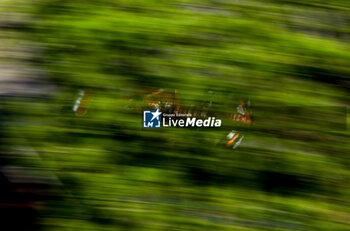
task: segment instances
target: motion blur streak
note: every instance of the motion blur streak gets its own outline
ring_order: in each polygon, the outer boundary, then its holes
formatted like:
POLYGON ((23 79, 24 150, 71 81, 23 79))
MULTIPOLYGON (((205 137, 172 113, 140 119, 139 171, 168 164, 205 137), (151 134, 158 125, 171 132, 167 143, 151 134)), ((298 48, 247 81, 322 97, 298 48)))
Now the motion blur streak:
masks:
POLYGON ((348 0, 259 0, 230 1, 216 0, 133 0, 1 0, 0 8, 0 230, 64 230, 138 230, 163 231, 244 230, 350 230, 350 149, 347 108, 349 104, 350 76, 350 6, 348 0), (177 110, 205 117, 213 115, 224 123, 220 129, 180 128, 142 128, 142 110, 146 108, 170 113, 177 110))

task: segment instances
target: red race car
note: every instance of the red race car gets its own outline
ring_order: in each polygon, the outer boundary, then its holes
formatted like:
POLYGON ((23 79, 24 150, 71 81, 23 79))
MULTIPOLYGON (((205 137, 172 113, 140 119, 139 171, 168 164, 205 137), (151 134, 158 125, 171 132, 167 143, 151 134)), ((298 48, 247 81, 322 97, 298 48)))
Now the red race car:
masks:
MULTIPOLYGON (((228 120, 233 121, 240 125, 240 126, 249 127, 252 123, 250 110, 248 111, 247 107, 242 99, 240 99, 237 106, 231 113, 221 113, 213 112, 213 102, 210 98, 214 94, 213 91, 208 91, 208 101, 199 105, 181 103, 178 90, 171 91, 162 89, 154 89, 156 90, 140 91, 135 92, 128 97, 124 99, 132 104, 131 102, 143 102, 135 106, 128 106, 127 110, 158 110, 164 113, 190 114, 194 117, 206 118, 210 116, 216 116, 216 118, 224 118, 228 120)), ((83 91, 80 91, 73 107, 76 116, 83 116, 87 113, 89 102, 91 98, 91 94, 83 91)), ((231 130, 226 137, 226 147, 236 149, 245 136, 240 132, 236 130, 231 130)), ((248 100, 248 106, 250 109, 250 103, 248 100)))

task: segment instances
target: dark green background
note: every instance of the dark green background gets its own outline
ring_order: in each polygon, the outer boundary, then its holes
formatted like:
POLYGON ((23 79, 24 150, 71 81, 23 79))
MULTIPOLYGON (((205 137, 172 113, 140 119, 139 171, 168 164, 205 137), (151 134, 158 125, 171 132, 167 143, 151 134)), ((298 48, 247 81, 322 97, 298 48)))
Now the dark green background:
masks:
MULTIPOLYGON (((2 57, 3 61, 24 64, 32 68, 28 78, 42 86, 33 94, 24 93, 3 102, 2 107, 8 113, 2 128, 2 141, 9 148, 27 145, 35 149, 43 159, 38 163, 26 158, 14 158, 21 165, 47 169, 55 173, 64 184, 51 193, 58 197, 38 202, 41 230, 189 230, 350 230, 349 151, 349 130, 317 125, 314 119, 329 120, 313 115, 295 123, 292 116, 277 121, 273 113, 262 109, 293 106, 301 108, 317 107, 326 114, 332 106, 346 107, 349 101, 350 5, 347 0, 271 1, 266 0, 258 1, 181 0, 175 1, 129 0, 69 0, 22 1, 7 1, 2 4, 2 37, 14 43, 25 55, 13 53, 12 57, 2 57), (265 123, 254 122, 250 129, 244 129, 245 139, 237 150, 226 149, 220 142, 230 131, 175 129, 141 129, 141 112, 126 110, 129 105, 123 98, 128 97, 133 91, 160 88, 171 90, 178 89, 182 102, 189 105, 205 105, 210 97, 214 98, 213 111, 225 113, 233 113, 240 98, 248 99, 264 113, 265 123), (82 117, 76 117, 71 109, 79 89, 92 94, 88 113, 82 117), (216 96, 209 96, 208 90, 214 91, 216 96)), ((140 107, 142 102, 133 102, 140 107)))

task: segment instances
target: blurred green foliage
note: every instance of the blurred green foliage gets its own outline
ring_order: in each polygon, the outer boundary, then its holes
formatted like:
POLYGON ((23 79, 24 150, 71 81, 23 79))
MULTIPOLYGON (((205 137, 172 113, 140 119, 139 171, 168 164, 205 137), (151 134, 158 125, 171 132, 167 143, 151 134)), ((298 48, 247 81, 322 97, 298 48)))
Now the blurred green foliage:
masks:
MULTIPOLYGON (((343 0, 326 1, 271 0, 253 1, 185 0, 170 1, 136 0, 94 0, 38 0, 34 1, 9 1, 3 4, 2 12, 16 12, 18 16, 4 20, 9 27, 0 29, 20 34, 11 39, 30 42, 33 49, 32 54, 25 62, 41 71, 37 80, 55 88, 44 96, 20 97, 4 102, 3 107, 9 114, 2 132, 9 147, 27 144, 37 150, 43 159, 38 166, 52 170, 63 183, 57 198, 40 203, 41 221, 43 230, 288 230, 350 230, 349 187, 349 132, 328 127, 311 127, 312 118, 296 125, 306 130, 289 130, 287 122, 275 121, 271 113, 271 124, 255 123, 245 133, 245 140, 237 150, 226 149, 219 142, 229 131, 207 131, 183 129, 141 129, 141 112, 126 110, 130 103, 124 100, 135 91, 161 88, 178 89, 182 100, 190 105, 206 104, 210 97, 207 90, 215 91, 213 110, 232 114, 240 98, 249 98, 253 105, 278 107, 283 106, 320 106, 347 106, 349 101, 350 73, 349 62, 350 10, 348 2, 343 0), (92 95, 87 114, 81 117, 74 115, 72 109, 78 90, 84 90, 92 95)), ((32 166, 31 160, 24 159, 21 164, 32 166)))

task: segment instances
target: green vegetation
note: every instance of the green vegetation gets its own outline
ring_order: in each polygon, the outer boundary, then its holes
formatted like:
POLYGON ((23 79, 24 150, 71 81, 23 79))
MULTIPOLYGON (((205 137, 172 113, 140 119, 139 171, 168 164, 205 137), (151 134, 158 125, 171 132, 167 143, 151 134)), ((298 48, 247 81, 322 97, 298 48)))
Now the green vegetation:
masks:
MULTIPOLYGON (((56 197, 39 203, 41 229, 50 231, 61 230, 175 230, 191 231, 216 230, 350 230, 349 218, 350 180, 349 159, 350 147, 348 130, 322 126, 314 122, 319 119, 315 114, 302 121, 293 122, 293 111, 290 117, 276 121, 274 113, 262 108, 292 106, 306 108, 313 106, 328 114, 331 106, 346 107, 349 101, 350 77, 349 59, 350 6, 346 0, 323 1, 273 0, 252 1, 184 0, 171 1, 137 0, 97 0, 93 1, 81 0, 28 0, 3 2, 3 12, 13 12, 16 16, 2 19, 4 37, 18 41, 18 47, 30 45, 30 56, 12 58, 33 67, 34 79, 52 91, 18 97, 3 102, 1 109, 7 111, 2 127, 3 141, 9 148, 27 145, 36 150, 43 159, 39 163, 23 158, 11 160, 22 165, 47 169, 55 173, 63 185, 49 193, 56 197), (251 100, 256 118, 251 128, 237 128, 244 131, 245 139, 237 150, 226 149, 220 142, 233 127, 227 130, 163 129, 141 129, 141 111, 125 109, 132 103, 124 100, 135 91, 159 88, 173 90, 178 88, 182 103, 189 105, 206 105, 211 98, 215 101, 211 110, 222 113, 233 113, 240 98, 251 100), (79 89, 92 94, 87 113, 83 116, 75 116, 72 110, 79 89), (214 97, 208 94, 209 89, 214 92, 214 97)), ((141 99, 134 105, 142 105, 141 99)))

